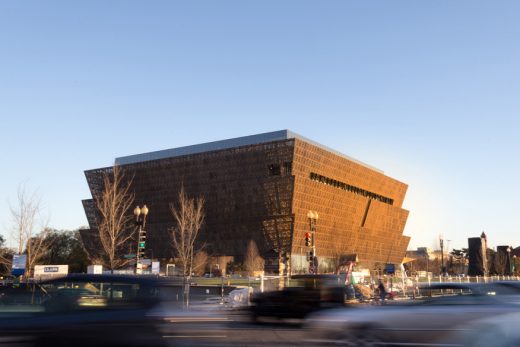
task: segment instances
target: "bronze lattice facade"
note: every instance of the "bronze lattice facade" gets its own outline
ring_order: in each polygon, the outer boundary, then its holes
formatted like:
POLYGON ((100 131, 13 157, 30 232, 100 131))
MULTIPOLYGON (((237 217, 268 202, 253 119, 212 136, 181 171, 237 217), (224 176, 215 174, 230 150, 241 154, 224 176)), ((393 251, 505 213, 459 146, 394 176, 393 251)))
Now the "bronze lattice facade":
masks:
MULTIPOLYGON (((267 269, 276 272, 279 253, 286 254, 295 272, 306 268, 304 237, 309 228, 306 212, 316 210, 319 216, 316 238, 316 252, 321 265, 338 254, 357 254, 361 263, 401 263, 410 238, 402 235, 408 214, 402 207, 407 185, 385 175, 380 171, 288 131, 276 132, 115 159, 116 163, 122 167, 127 177, 133 177, 132 185, 138 205, 147 204, 150 210, 147 221, 148 238, 147 255, 152 258, 174 258, 168 229, 174 225, 168 204, 175 202, 182 185, 189 196, 204 196, 206 217, 199 241, 205 244, 208 252, 215 255, 230 255, 240 259, 244 256, 249 239, 255 240, 261 252, 271 260, 267 269)), ((84 231, 85 238, 96 238, 95 207, 91 200, 84 200, 84 205, 91 231, 84 231)), ((93 196, 99 191, 102 172, 111 168, 103 168, 84 172, 93 196)), ((92 240, 86 244, 95 244, 92 240)))

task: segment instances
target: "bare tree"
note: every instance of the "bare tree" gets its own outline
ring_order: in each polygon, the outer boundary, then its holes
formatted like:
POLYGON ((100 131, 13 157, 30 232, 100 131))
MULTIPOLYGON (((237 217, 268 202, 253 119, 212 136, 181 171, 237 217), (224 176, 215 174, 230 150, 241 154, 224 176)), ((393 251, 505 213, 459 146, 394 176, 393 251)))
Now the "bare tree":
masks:
POLYGON ((11 218, 13 223, 12 238, 18 243, 18 254, 22 254, 25 248, 27 241, 35 235, 35 226, 41 207, 41 198, 35 193, 37 192, 28 193, 24 184, 18 186, 17 195, 17 206, 10 205, 11 218))
POLYGON ((52 230, 46 226, 35 236, 30 238, 27 242, 26 247, 27 260, 27 264, 28 272, 26 272, 28 276, 31 276, 33 272, 34 266, 38 264, 43 259, 47 252, 53 245, 54 240, 50 237, 52 230))
POLYGON ((463 274, 465 271, 465 263, 466 265, 468 255, 467 254, 467 249, 461 248, 463 249, 453 249, 450 253, 450 255, 453 260, 453 268, 452 272, 454 272, 457 274, 463 274))
POLYGON ((506 252, 496 252, 494 256, 494 259, 492 259, 494 267, 495 273, 495 274, 500 275, 504 275, 508 274, 509 270, 507 267, 508 263, 508 256, 506 252))
POLYGON ((13 225, 12 236, 18 245, 18 254, 26 253, 27 257, 26 268, 26 276, 29 277, 32 275, 32 270, 45 253, 47 249, 51 246, 51 241, 48 237, 51 230, 47 227, 48 221, 43 219, 41 214, 42 210, 40 197, 35 192, 29 193, 24 185, 19 185, 17 193, 17 206, 10 206, 11 217, 13 225), (38 234, 37 227, 41 230, 38 234))
POLYGON ((12 260, 13 252, 7 249, 1 249, 0 252, 0 275, 6 275, 10 273, 12 265, 12 260))
POLYGON ((3 275, 8 274, 11 268, 12 264, 12 257, 14 252, 15 251, 4 246, 5 241, 4 237, 0 234, 0 275, 3 275))
POLYGON ((192 269, 195 274, 200 275, 204 274, 209 258, 207 253, 203 251, 199 251, 194 254, 193 263, 193 269, 192 269))
POLYGON ((244 262, 244 267, 248 274, 249 275, 254 275, 254 272, 263 270, 264 266, 264 259, 260 256, 255 240, 250 240, 247 247, 244 262))
POLYGON ((127 264, 131 260, 122 258, 122 254, 126 251, 133 236, 133 217, 130 212, 134 201, 134 194, 130 191, 131 181, 126 181, 121 168, 116 165, 110 170, 103 173, 103 188, 101 192, 94 197, 96 207, 99 213, 97 222, 99 237, 103 250, 102 256, 104 265, 108 267, 112 271, 127 264))
POLYGON ((332 258, 334 266, 334 271, 338 276, 340 272, 344 267, 348 266, 348 264, 344 261, 345 255, 344 243, 340 242, 334 242, 333 245, 331 252, 332 254, 332 258))
POLYGON ((186 193, 183 186, 179 192, 177 205, 170 203, 170 209, 176 223, 176 225, 170 229, 173 249, 174 249, 184 276, 191 275, 193 260, 195 242, 197 238, 204 220, 204 200, 202 197, 194 198, 189 198, 186 193))
POLYGON ((225 276, 228 270, 228 266, 230 262, 232 262, 233 257, 231 256, 216 256, 216 257, 212 259, 214 260, 216 267, 215 271, 213 271, 216 276, 225 276))
POLYGON ((5 267, 9 267, 11 264, 11 259, 9 259, 9 250, 5 248, 0 248, 0 265, 5 267))

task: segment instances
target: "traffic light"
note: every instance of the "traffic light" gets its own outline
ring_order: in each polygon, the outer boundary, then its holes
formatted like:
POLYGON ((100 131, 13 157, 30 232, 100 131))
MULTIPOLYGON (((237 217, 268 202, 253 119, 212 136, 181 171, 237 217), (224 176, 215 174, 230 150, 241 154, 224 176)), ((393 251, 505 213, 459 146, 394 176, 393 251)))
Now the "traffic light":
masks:
POLYGON ((311 246, 311 235, 308 231, 305 235, 305 246, 311 246))
POLYGON ((138 246, 138 250, 137 250, 139 259, 140 258, 143 258, 144 256, 146 241, 146 231, 144 230, 140 230, 139 233, 138 246))

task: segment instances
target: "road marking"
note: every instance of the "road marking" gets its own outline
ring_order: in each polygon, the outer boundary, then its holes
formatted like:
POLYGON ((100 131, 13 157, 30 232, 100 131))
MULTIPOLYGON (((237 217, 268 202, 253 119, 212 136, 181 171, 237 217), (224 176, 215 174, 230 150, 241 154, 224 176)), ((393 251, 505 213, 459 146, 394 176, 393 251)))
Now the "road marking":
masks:
MULTIPOLYGON (((464 346, 460 344, 438 343, 419 343, 397 342, 393 343, 391 342, 382 342, 378 343, 375 343, 375 345, 392 346, 409 346, 442 347, 461 347, 464 346)), ((324 345, 333 345, 337 344, 338 340, 324 339, 306 339, 305 342, 314 343, 318 343, 324 345)))
POLYGON ((199 335, 166 335, 161 337, 166 338, 227 338, 227 336, 225 335, 203 335, 205 336, 199 335))
POLYGON ((209 321, 218 322, 227 322, 231 320, 225 317, 176 317, 174 318, 164 318, 164 321, 165 320, 172 323, 183 322, 207 322, 205 321, 211 322, 209 321))

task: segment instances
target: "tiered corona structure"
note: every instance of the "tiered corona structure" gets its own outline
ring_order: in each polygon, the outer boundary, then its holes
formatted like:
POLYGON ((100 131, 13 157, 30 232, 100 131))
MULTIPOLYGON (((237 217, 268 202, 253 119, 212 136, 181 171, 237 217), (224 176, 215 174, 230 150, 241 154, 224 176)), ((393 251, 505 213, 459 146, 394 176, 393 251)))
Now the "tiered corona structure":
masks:
MULTIPOLYGON (((205 222, 198 242, 204 243, 209 254, 233 256, 239 260, 244 256, 249 240, 254 240, 266 259, 266 271, 277 273, 282 267, 291 272, 305 272, 308 265, 305 235, 309 230, 308 212, 312 210, 320 215, 316 223, 315 242, 316 253, 321 271, 330 270, 338 256, 355 254, 361 263, 369 267, 376 263, 401 263, 410 239, 402 234, 409 213, 402 206, 408 185, 387 176, 381 171, 284 129, 280 131, 118 158, 114 162, 124 170, 126 178, 131 177, 136 205, 147 204, 151 212, 147 218, 147 258, 170 258, 175 256, 171 245, 169 229, 175 224, 169 208, 171 203, 176 203, 179 191, 183 186, 189 197, 202 196, 205 200, 205 222)), ((96 246, 96 207, 91 199, 83 201, 90 228, 82 233, 87 248, 96 246)), ((85 171, 92 195, 96 196, 102 187, 102 174, 111 167, 85 171)))

